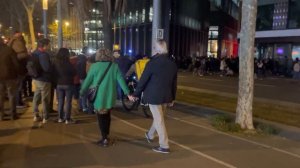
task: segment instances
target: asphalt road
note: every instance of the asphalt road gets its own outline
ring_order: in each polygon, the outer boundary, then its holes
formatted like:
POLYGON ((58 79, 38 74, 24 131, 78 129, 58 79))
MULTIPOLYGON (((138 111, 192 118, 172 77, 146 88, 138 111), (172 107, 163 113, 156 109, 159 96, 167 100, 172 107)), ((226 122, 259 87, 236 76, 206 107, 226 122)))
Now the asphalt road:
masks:
MULTIPOLYGON (((79 124, 67 125, 61 124, 51 121, 44 125, 39 125, 33 124, 31 112, 29 108, 21 117, 21 119, 14 121, 6 121, 0 122, 0 167, 26 167, 30 168, 53 167, 134 167, 142 168, 151 167, 159 167, 164 168, 168 167, 177 168, 187 167, 220 168, 227 167, 231 168, 235 167, 250 168, 280 168, 285 167, 294 168, 298 168, 300 164, 300 142, 297 140, 288 139, 276 136, 250 136, 233 135, 217 131, 211 127, 207 119, 201 115, 189 114, 189 110, 202 112, 206 109, 196 108, 188 108, 180 105, 173 109, 168 109, 166 122, 170 140, 171 150, 171 154, 160 154, 152 151, 151 147, 157 145, 157 141, 153 144, 149 144, 145 141, 144 134, 151 123, 151 119, 144 118, 142 114, 138 112, 130 113, 124 113, 117 107, 113 112, 113 117, 111 131, 111 138, 116 140, 115 145, 107 148, 98 147, 93 143, 99 139, 99 133, 95 117, 96 116, 80 114, 75 117, 79 124)), ((52 120, 56 119, 57 115, 52 113, 52 120)))
MULTIPOLYGON (((266 78, 262 80, 255 80, 254 98, 260 98, 272 100, 282 101, 294 103, 300 103, 300 81, 296 81, 291 79, 281 78, 266 78)), ((238 77, 221 77, 216 75, 212 76, 207 76, 201 77, 197 76, 193 76, 192 73, 183 72, 178 74, 178 85, 181 86, 203 89, 215 92, 237 95, 238 91, 238 77)))

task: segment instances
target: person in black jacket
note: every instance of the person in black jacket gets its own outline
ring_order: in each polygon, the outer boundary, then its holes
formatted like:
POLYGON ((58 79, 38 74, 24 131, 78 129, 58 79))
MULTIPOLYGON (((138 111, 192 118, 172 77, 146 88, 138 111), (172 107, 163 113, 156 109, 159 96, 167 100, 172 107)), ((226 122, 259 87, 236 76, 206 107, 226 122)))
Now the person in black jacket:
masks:
POLYGON ((71 118, 72 97, 72 93, 74 85, 74 80, 73 80, 76 73, 75 69, 72 65, 70 61, 70 54, 69 50, 65 48, 60 48, 55 58, 54 63, 54 75, 56 76, 57 82, 57 86, 56 91, 57 89, 58 103, 58 114, 59 112, 58 123, 66 122, 64 123, 66 124, 74 123, 74 122, 71 118), (66 105, 66 108, 64 108, 64 105, 66 105), (64 109, 66 109, 65 113, 64 109))
POLYGON ((20 74, 20 66, 21 66, 17 58, 17 55, 11 48, 4 44, 3 40, 0 37, 0 120, 1 122, 4 118, 4 109, 5 93, 7 93, 8 94, 11 119, 14 120, 18 118, 16 108, 16 94, 18 87, 18 82, 19 82, 18 78, 20 74))
POLYGON ((168 56, 167 46, 165 41, 161 40, 156 42, 155 48, 156 54, 147 64, 139 82, 136 91, 129 98, 133 101, 143 93, 144 101, 149 104, 150 109, 153 116, 153 123, 149 131, 145 133, 145 137, 150 144, 154 138, 155 130, 158 134, 159 138, 159 147, 154 147, 152 151, 163 153, 169 153, 170 151, 168 141, 168 137, 164 121, 164 114, 166 110, 167 105, 173 105, 173 101, 175 100, 177 85, 177 67, 175 63, 168 56))
MULTIPOLYGON (((80 79, 80 84, 82 84, 85 79, 87 75, 87 62, 88 46, 87 48, 86 46, 82 48, 82 53, 78 55, 78 61, 76 67, 76 69, 80 79)), ((88 113, 88 103, 86 94, 85 94, 81 96, 79 100, 80 102, 80 111, 81 109, 84 113, 88 113)))

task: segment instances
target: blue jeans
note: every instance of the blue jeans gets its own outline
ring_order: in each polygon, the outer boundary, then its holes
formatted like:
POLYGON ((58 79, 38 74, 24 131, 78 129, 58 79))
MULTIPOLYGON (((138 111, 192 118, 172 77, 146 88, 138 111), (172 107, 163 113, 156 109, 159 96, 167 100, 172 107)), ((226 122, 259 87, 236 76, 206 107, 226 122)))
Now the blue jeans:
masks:
POLYGON ((73 85, 58 85, 56 90, 57 90, 58 103, 58 107, 59 119, 70 120, 71 116, 72 99, 73 85), (64 112, 64 108, 65 106, 65 110, 64 112))
MULTIPOLYGON (((86 93, 83 94, 85 95, 80 96, 79 100, 80 104, 80 108, 83 110, 87 110, 88 108, 88 102, 86 93)), ((81 85, 83 82, 83 80, 80 80, 81 85)))

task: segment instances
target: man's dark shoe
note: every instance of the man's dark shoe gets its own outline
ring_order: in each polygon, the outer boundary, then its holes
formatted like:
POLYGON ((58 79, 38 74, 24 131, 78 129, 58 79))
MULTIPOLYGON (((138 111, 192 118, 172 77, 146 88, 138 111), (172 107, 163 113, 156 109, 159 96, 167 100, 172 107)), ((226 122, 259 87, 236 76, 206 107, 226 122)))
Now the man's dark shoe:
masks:
POLYGON ((170 149, 169 148, 155 147, 151 149, 154 151, 160 153, 166 154, 170 153, 170 149))
POLYGON ((0 121, 4 121, 4 114, 0 114, 0 121))
POLYGON ((19 119, 19 116, 15 115, 12 115, 11 118, 11 120, 15 120, 19 119))
POLYGON ((146 132, 145 135, 145 137, 148 143, 152 143, 153 142, 152 138, 151 140, 148 134, 148 132, 146 132))
POLYGON ((109 140, 107 139, 103 139, 97 142, 98 147, 99 146, 104 147, 108 147, 109 145, 109 140))

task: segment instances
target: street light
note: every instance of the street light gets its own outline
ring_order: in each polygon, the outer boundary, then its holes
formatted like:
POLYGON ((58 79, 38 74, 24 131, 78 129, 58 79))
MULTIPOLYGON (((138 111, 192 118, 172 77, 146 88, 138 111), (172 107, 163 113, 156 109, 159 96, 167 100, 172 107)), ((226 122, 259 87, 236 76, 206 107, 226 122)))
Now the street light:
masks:
POLYGON ((48 0, 43 0, 43 25, 44 37, 47 38, 47 16, 48 4, 48 0))
POLYGON ((65 26, 67 27, 71 24, 69 22, 65 22, 65 26))

